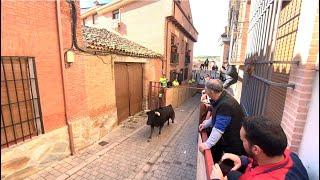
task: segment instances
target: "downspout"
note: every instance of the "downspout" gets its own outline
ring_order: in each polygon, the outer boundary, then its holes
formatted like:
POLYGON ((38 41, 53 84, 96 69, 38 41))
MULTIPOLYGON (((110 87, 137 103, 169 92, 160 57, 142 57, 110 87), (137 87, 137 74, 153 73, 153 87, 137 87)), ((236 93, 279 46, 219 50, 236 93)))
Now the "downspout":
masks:
POLYGON ((232 10, 231 15, 231 24, 230 22, 231 28, 230 27, 231 32, 230 43, 229 47, 229 51, 228 60, 227 62, 231 63, 232 61, 233 48, 234 34, 234 13, 232 10))
POLYGON ((66 124, 68 128, 69 142, 70 147, 71 155, 74 155, 75 154, 74 143, 73 138, 72 127, 68 119, 67 102, 66 94, 65 79, 64 55, 63 50, 62 28, 61 21, 61 15, 60 11, 61 7, 60 4, 60 0, 56 0, 57 16, 56 15, 58 27, 57 25, 58 31, 59 49, 60 57, 61 63, 60 61, 61 69, 61 74, 63 91, 64 105, 65 116, 66 124))

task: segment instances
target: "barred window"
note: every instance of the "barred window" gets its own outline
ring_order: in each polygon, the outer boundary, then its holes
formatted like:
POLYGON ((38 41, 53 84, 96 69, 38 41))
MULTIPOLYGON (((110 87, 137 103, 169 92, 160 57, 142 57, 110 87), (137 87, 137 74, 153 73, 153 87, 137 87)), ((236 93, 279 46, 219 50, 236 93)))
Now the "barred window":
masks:
POLYGON ((36 74, 35 59, 31 57, 15 57, 1 56, 1 148, 7 147, 38 135, 44 132, 43 127, 37 81, 36 74))

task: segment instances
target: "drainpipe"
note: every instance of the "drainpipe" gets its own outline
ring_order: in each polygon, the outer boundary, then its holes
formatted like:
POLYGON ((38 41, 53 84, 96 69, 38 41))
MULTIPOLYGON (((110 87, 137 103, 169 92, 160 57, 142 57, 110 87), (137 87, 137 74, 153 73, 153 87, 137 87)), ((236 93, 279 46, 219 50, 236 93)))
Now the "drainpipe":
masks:
POLYGON ((67 102, 66 92, 65 81, 65 73, 64 60, 63 45, 62 32, 61 17, 60 8, 61 8, 60 4, 60 0, 56 0, 56 8, 57 14, 56 19, 57 17, 57 21, 58 27, 57 25, 58 30, 59 48, 60 57, 61 63, 60 61, 61 69, 61 74, 63 91, 64 105, 65 116, 66 124, 68 128, 69 142, 71 152, 71 156, 75 154, 74 143, 73 138, 72 127, 68 119, 67 102))

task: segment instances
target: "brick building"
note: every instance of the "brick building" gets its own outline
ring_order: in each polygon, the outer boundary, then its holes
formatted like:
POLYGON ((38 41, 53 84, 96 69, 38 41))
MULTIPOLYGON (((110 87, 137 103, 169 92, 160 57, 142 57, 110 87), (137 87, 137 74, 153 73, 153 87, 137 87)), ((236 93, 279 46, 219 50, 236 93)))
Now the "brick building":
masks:
POLYGON ((75 24, 75 19, 71 19, 71 12, 76 13, 76 20, 80 21, 80 13, 79 0, 72 7, 67 1, 2 1, 1 6, 1 40, 1 160, 1 178, 23 178, 46 166, 52 162, 63 158, 78 151, 95 142, 105 135, 122 120, 128 116, 140 111, 146 106, 148 82, 158 80, 161 74, 161 63, 162 56, 140 45, 110 32, 94 28, 82 28, 80 23, 75 24), (137 95, 128 100, 126 94, 121 94, 124 87, 128 88, 130 92, 137 95), (75 33, 71 33, 71 23, 74 27, 75 33))
POLYGON ((193 43, 196 42, 198 33, 193 25, 190 5, 188 0, 181 1, 175 0, 145 1, 115 0, 105 5, 99 6, 94 6, 81 14, 82 23, 86 26, 105 28, 124 37, 134 41, 146 47, 151 49, 160 54, 164 54, 164 61, 162 65, 162 72, 167 75, 167 79, 174 80, 178 74, 182 81, 190 78, 191 74, 193 54, 193 43))
POLYGON ((317 144, 319 139, 319 114, 313 110, 319 108, 319 77, 318 67, 319 41, 319 7, 318 9, 319 2, 314 0, 297 0, 287 1, 277 0, 265 1, 261 0, 257 1, 236 1, 230 0, 230 20, 229 25, 230 39, 229 62, 238 65, 239 69, 240 80, 238 84, 242 83, 241 87, 237 86, 241 91, 241 97, 240 102, 248 115, 263 115, 280 122, 288 138, 288 142, 289 148, 298 153, 308 171, 310 179, 319 179, 319 163, 318 159, 319 155, 319 148, 317 144), (245 26, 248 19, 248 27, 245 26))

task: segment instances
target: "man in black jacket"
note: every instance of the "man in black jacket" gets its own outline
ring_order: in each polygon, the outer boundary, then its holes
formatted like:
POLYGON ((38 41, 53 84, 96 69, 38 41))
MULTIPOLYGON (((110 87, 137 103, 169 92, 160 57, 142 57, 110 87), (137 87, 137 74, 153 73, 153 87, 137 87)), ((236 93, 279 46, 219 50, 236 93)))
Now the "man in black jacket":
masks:
POLYGON ((213 158, 214 162, 218 162, 222 156, 223 152, 233 153, 234 154, 241 155, 245 154, 240 135, 241 122, 245 115, 241 107, 237 101, 228 93, 224 89, 221 81, 217 79, 211 79, 206 83, 205 92, 210 98, 210 103, 212 108, 208 109, 211 111, 212 117, 202 122, 199 126, 199 131, 212 127, 211 133, 209 129, 209 137, 207 141, 199 145, 199 148, 202 152, 206 149, 211 149, 213 154, 213 158))
POLYGON ((230 65, 228 64, 226 69, 225 76, 226 78, 223 84, 223 87, 226 89, 228 89, 231 85, 236 83, 238 79, 238 73, 235 65, 230 65))

